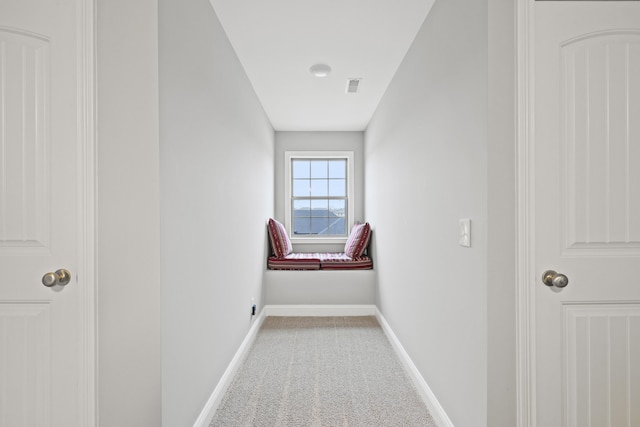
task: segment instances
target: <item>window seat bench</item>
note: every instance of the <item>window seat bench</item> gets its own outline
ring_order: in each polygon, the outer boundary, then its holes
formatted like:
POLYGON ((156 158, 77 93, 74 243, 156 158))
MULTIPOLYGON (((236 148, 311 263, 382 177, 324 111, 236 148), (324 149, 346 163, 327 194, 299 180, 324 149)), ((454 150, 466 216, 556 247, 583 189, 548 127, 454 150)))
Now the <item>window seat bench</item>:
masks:
POLYGON ((367 223, 363 224, 359 223, 354 225, 347 239, 343 252, 337 253, 332 252, 312 253, 293 252, 292 245, 285 228, 279 221, 270 218, 267 224, 270 254, 267 261, 267 269, 272 270, 367 270, 373 268, 373 263, 367 252, 371 235, 371 226, 367 223))
POLYGON ((267 261, 267 268, 271 270, 365 270, 374 268, 371 258, 365 255, 350 257, 343 253, 291 253, 283 257, 270 256, 267 261))
POLYGON ((362 305, 375 304, 377 277, 373 267, 373 263, 367 252, 370 241, 371 229, 368 223, 354 225, 349 236, 343 253, 297 253, 292 251, 292 246, 284 226, 274 219, 270 219, 267 224, 271 254, 268 258, 263 280, 265 304, 272 305, 362 305))
POLYGON ((303 270, 268 270, 264 271, 264 300, 267 305, 362 305, 375 304, 376 294, 376 271, 372 269, 362 270, 317 270, 313 271, 303 270))

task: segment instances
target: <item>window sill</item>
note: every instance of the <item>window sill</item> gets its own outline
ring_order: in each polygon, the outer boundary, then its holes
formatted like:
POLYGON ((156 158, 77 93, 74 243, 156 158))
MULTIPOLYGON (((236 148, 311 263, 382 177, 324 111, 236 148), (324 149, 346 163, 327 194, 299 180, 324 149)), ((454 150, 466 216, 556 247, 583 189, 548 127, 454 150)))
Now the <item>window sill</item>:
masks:
POLYGON ((291 244, 325 244, 323 245, 330 244, 345 244, 347 240, 347 237, 324 237, 326 238, 318 237, 311 238, 309 237, 290 237, 291 244))

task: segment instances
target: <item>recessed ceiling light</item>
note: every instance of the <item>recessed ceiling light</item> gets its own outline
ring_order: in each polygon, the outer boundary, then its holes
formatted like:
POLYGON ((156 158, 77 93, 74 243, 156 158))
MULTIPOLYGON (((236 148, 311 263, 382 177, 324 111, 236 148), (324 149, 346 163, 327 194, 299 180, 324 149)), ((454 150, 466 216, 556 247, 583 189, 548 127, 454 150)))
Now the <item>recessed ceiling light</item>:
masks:
POLYGON ((330 66, 325 64, 316 64, 312 66, 311 66, 309 70, 314 77, 326 77, 332 70, 330 66))

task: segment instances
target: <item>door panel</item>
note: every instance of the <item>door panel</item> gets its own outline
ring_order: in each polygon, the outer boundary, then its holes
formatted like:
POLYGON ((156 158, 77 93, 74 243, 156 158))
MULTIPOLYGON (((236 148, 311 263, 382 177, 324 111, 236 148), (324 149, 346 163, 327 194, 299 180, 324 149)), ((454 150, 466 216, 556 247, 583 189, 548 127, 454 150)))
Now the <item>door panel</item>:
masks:
POLYGON ((565 255, 640 255, 640 192, 640 170, 631 166, 640 164, 640 148, 636 142, 640 136, 640 107, 637 103, 640 87, 640 31, 620 30, 593 33, 567 42, 560 47, 561 63, 561 120, 560 129, 565 171, 562 198, 565 202, 563 227, 565 255))
POLYGON ((0 359, 4 363, 0 363, 0 394, 2 401, 2 412, 0 412, 0 426, 42 426, 49 425, 51 399, 49 394, 51 373, 51 366, 49 362, 51 354, 51 343, 49 331, 51 327, 50 305, 47 301, 38 303, 0 303, 0 359))
POLYGON ((538 426, 638 426, 636 410, 640 397, 639 317, 640 311, 640 85, 640 2, 567 2, 535 2, 534 134, 535 154, 535 281, 536 417, 538 426), (567 287, 545 286, 540 278, 547 269, 568 275, 569 283, 567 287))
POLYGON ((564 341, 566 345, 564 367, 567 377, 567 425, 572 426, 635 426, 640 425, 640 406, 637 401, 640 394, 640 370, 637 362, 640 358, 640 304, 597 304, 565 305, 563 309, 566 328, 564 341))
POLYGON ((50 223, 50 204, 48 198, 50 191, 49 167, 50 137, 46 120, 50 115, 50 91, 48 85, 50 69, 50 41, 41 36, 14 29, 0 28, 0 114, 2 118, 2 135, 0 141, 0 160, 2 167, 0 178, 0 255, 32 255, 49 253, 50 223))

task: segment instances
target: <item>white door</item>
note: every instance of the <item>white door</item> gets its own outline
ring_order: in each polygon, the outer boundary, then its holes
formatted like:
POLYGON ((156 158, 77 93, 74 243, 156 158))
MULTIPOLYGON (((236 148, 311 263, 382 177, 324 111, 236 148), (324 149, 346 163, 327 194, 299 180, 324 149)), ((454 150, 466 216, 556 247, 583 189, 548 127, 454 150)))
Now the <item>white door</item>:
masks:
POLYGON ((92 309, 84 245, 87 240, 84 231, 87 227, 84 199, 84 164, 91 127, 89 98, 91 79, 86 78, 92 64, 86 60, 88 26, 85 17, 88 12, 81 0, 1 0, 0 5, 0 427, 39 426, 68 427, 93 425, 92 309), (42 284, 43 275, 62 269, 70 271, 69 283, 63 286, 63 275, 48 288, 42 284))
POLYGON ((536 410, 537 426, 640 427, 640 2, 586 1, 539 1, 534 4, 534 70, 535 224, 535 276, 536 410), (563 278, 557 275, 555 285, 546 286, 540 278, 547 269, 568 276, 568 286, 560 287, 563 278))

